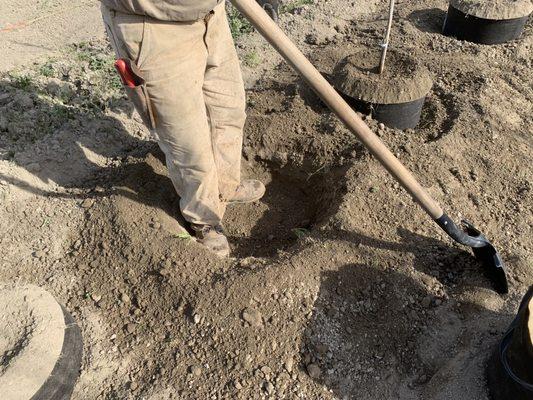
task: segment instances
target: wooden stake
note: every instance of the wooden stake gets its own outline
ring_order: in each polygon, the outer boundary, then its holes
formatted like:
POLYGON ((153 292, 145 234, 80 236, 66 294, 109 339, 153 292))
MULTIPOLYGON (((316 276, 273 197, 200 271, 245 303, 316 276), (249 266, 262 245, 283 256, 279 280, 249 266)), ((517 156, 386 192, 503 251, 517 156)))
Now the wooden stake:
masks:
POLYGON ((385 65, 385 61, 388 48, 391 29, 392 25, 394 9, 395 4, 395 0, 390 0, 389 11, 389 15, 388 24, 383 44, 382 45, 382 51, 380 63, 379 68, 379 74, 382 74, 384 70, 385 65))

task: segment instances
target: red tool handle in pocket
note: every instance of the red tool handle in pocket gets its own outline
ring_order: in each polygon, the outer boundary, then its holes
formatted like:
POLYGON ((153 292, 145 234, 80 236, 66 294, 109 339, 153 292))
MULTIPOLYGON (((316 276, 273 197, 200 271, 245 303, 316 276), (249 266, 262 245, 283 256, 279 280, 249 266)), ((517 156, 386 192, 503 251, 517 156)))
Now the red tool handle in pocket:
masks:
POLYGON ((119 74, 124 85, 134 89, 138 84, 138 79, 132 71, 131 67, 127 61, 123 59, 117 59, 114 65, 119 74))

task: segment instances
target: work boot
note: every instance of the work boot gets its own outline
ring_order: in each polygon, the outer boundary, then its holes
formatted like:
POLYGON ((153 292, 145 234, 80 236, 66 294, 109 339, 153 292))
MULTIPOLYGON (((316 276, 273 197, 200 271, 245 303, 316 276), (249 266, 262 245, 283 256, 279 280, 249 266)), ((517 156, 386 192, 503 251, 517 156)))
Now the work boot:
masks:
POLYGON ((192 227, 195 232, 196 240, 218 256, 222 258, 228 257, 230 253, 229 243, 224 233, 223 229, 221 225, 214 226, 208 225, 201 225, 193 224, 192 227))
POLYGON ((243 180, 236 190, 233 196, 226 201, 230 204, 243 203, 253 202, 258 200, 264 196, 266 190, 263 183, 257 180, 243 180))

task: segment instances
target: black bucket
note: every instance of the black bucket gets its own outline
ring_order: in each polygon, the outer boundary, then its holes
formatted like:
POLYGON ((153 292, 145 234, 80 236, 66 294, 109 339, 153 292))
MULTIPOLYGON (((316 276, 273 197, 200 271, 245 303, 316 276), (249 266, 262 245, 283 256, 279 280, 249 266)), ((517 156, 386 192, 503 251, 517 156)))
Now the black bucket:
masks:
POLYGON ((426 97, 409 102, 396 104, 377 104, 371 105, 372 110, 371 110, 373 118, 385 124, 386 126, 403 130, 404 129, 414 129, 419 123, 423 106, 425 102, 425 98, 426 97))
POLYGON ((394 104, 377 104, 360 101, 350 98, 348 102, 352 107, 366 115, 371 114, 372 118, 382 123, 391 128, 394 128, 402 130, 407 129, 412 129, 416 127, 420 121, 422 109, 425 102, 425 97, 409 102, 394 104))
POLYGON ((63 345, 60 357, 56 363, 49 377, 37 392, 32 396, 31 400, 66 400, 70 399, 80 372, 83 348, 83 341, 80 329, 72 317, 64 307, 62 307, 66 327, 63 345))
POLYGON ((447 15, 443 27, 443 34, 447 36, 451 36, 459 39, 481 44, 499 44, 516 39, 521 35, 527 22, 529 16, 517 18, 497 20, 481 18, 466 14, 449 4, 447 15))
POLYGON ((486 373, 487 382, 492 400, 529 400, 533 399, 533 371, 530 366, 533 365, 533 344, 531 341, 529 326, 530 321, 533 317, 529 310, 533 295, 533 286, 531 286, 525 295, 522 300, 517 314, 500 343, 496 346, 487 364, 486 373))

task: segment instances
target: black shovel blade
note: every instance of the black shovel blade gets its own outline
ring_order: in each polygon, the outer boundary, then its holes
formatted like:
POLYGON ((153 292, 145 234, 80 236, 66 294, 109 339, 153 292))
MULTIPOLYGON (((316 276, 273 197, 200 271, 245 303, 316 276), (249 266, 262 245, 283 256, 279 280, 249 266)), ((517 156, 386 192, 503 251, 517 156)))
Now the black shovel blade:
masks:
POLYGON ((468 235, 480 241, 484 242, 484 245, 480 247, 472 247, 472 250, 477 259, 482 263, 486 274, 493 284, 496 291, 501 294, 508 294, 508 283, 502 259, 498 252, 489 240, 487 240, 483 234, 467 221, 462 221, 468 235))
POLYGON ((508 283, 502 259, 499 253, 488 239, 477 229, 473 225, 466 221, 462 221, 465 228, 465 231, 459 228, 448 215, 445 214, 434 221, 453 239, 457 242, 461 244, 472 248, 473 253, 482 264, 486 275, 491 281, 495 290, 501 294, 508 294, 508 283))

